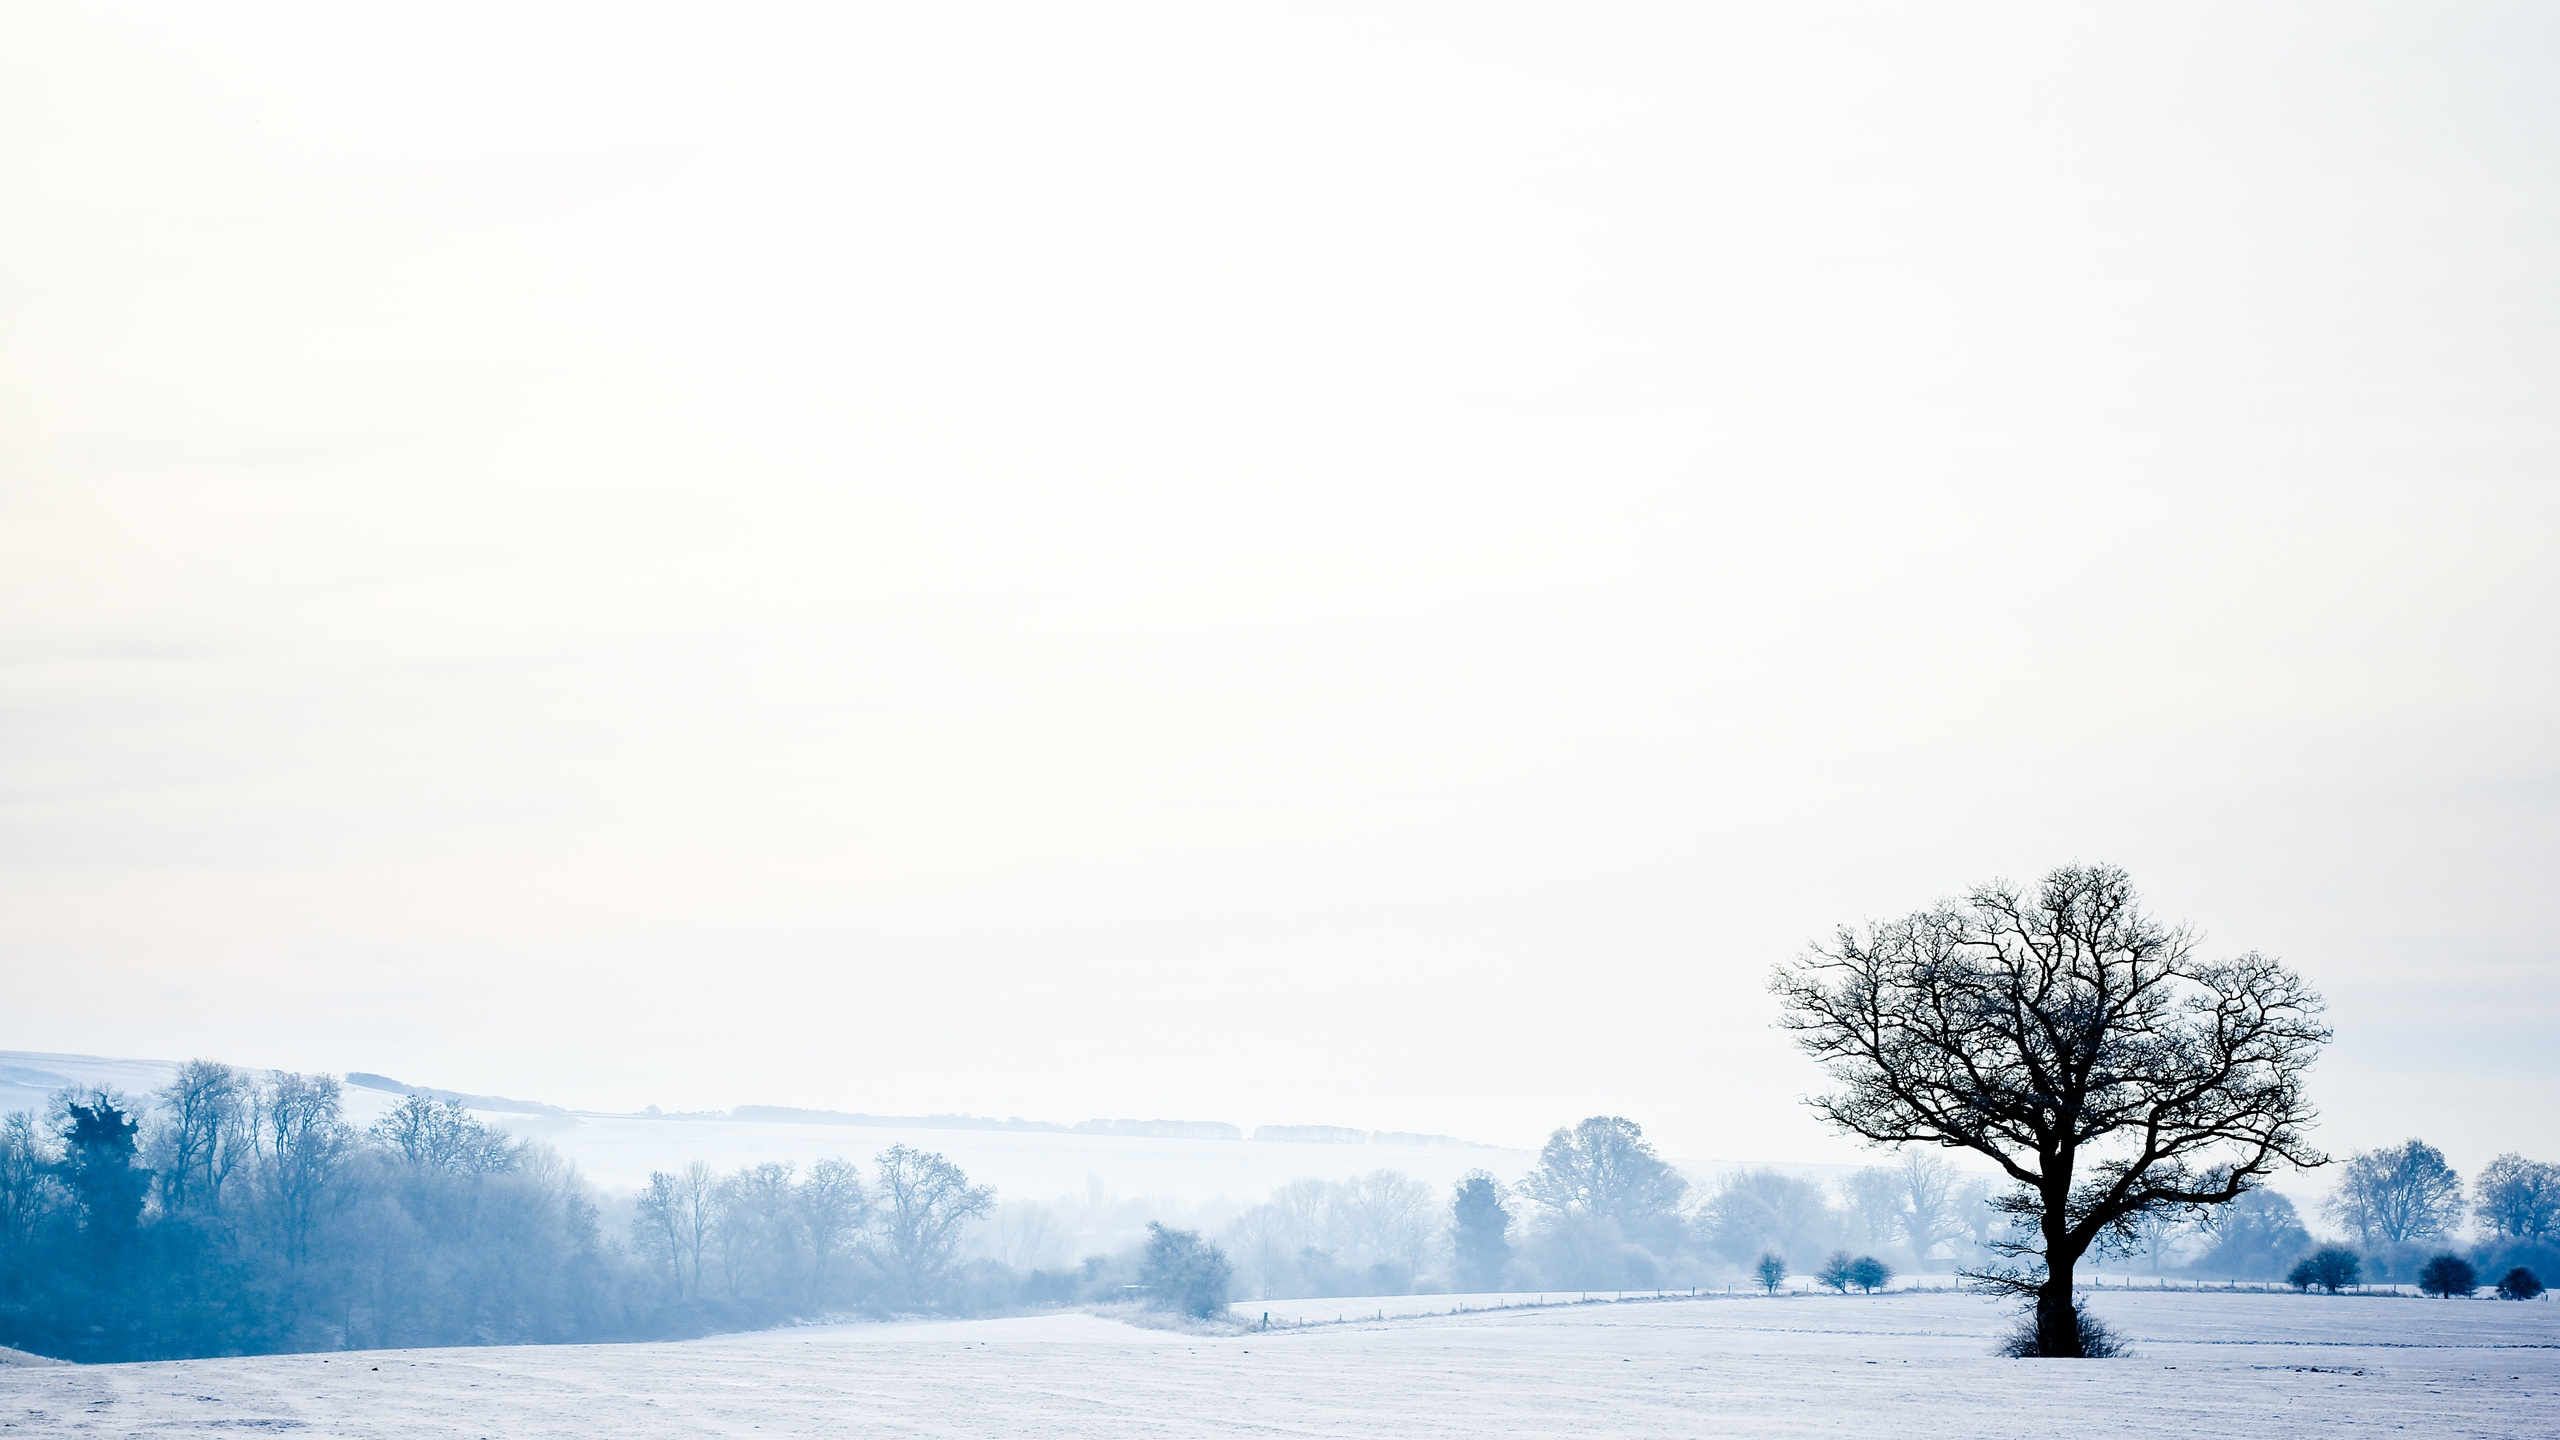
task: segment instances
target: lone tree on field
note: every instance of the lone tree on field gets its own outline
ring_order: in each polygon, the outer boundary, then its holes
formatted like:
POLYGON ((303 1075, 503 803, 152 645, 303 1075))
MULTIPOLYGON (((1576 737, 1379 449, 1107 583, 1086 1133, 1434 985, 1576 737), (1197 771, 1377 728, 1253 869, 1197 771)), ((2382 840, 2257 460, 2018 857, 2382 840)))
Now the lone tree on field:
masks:
POLYGON ((1844 1295, 1854 1282, 1854 1260, 1846 1250, 1834 1250, 1815 1273, 1816 1281, 1844 1295))
POLYGON ((2318 997, 2287 967, 2253 952, 2228 961, 2199 960, 2193 931, 2163 926, 2142 913, 2129 878, 2115 867, 2059 868, 2030 895, 2000 883, 1860 934, 1847 928, 1772 976, 1786 1027, 1842 1088, 1810 1103, 1828 1121, 1875 1144, 1928 1142, 1985 1154, 2014 1184, 1995 1204, 2012 1222, 1994 1251, 2030 1263, 1966 1272, 1966 1279, 2033 1299, 2036 1354, 2071 1357, 2087 1354, 2072 1289, 2074 1267, 2092 1248, 2131 1249, 2139 1217, 2162 1208, 2191 1212, 2248 1194, 2279 1166, 2327 1163, 2303 1135, 2316 1116, 2303 1092, 2303 1073, 2328 1037, 2318 997))
POLYGON ((1754 1274, 1767 1292, 1774 1295, 1786 1279, 1787 1267, 1785 1260, 1774 1253, 1763 1253, 1755 1264, 1754 1274))
POLYGON ((2467 1261, 2456 1255, 2441 1254, 2430 1259, 2421 1270, 2418 1283, 2422 1292, 2432 1297, 2443 1298, 2470 1297, 2478 1286, 2476 1269, 2467 1261))
POLYGON ((1889 1285, 1895 1273, 1890 1266, 1873 1256, 1860 1256, 1850 1265, 1849 1280, 1869 1294, 1889 1285))
POLYGON ((2286 1276, 2286 1281, 2305 1291, 2315 1286, 2333 1295, 2360 1283, 2361 1260, 2355 1252, 2339 1247, 2326 1247, 2299 1261, 2286 1276))

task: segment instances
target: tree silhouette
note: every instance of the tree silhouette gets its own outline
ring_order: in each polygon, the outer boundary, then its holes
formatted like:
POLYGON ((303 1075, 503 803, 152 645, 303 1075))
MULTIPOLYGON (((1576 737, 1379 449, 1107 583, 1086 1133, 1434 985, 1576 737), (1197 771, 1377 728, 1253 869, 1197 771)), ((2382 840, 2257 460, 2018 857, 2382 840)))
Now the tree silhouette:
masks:
POLYGON ((1860 933, 1847 929, 1772 976, 1786 1027, 1842 1088, 1811 1103, 1832 1124, 1875 1143, 1931 1142, 1987 1155, 2015 1187, 1997 1202, 2014 1228, 1991 1242, 1996 1253, 2033 1263, 1968 1272, 1968 1279, 2034 1298, 2037 1353, 2070 1357, 2085 1354, 2072 1288, 2074 1266, 2095 1246, 2134 1246, 2133 1220, 2150 1210, 2220 1205, 2254 1189, 2278 1166, 2326 1163, 2303 1135, 2315 1115, 2302 1090, 2303 1073, 2330 1032, 2317 1021, 2321 1002, 2288 968, 2254 953, 2218 963, 2198 959, 2194 934, 2149 920, 2121 869, 2073 866, 2053 871, 2029 896, 1995 883, 1958 900, 1860 933))

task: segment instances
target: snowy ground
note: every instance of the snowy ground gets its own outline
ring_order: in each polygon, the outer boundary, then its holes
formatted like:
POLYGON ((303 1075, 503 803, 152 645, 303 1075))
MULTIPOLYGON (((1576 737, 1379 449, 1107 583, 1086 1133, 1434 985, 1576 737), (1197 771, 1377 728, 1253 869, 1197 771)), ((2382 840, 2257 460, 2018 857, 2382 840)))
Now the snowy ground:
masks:
POLYGON ((1079 1313, 987 1321, 809 1328, 672 1344, 372 1353, 0 1371, 0 1435, 291 1434, 309 1436, 1109 1436, 1864 1435, 1922 1437, 2113 1435, 2551 1435, 2560 1430, 2560 1305, 2177 1293, 2107 1294, 2097 1304, 2138 1345, 2138 1358, 2108 1362, 2017 1362, 1986 1353, 2007 1312, 1975 1296, 1909 1293, 1875 1297, 1723 1298, 1485 1310, 1218 1338, 1146 1330, 1079 1313))

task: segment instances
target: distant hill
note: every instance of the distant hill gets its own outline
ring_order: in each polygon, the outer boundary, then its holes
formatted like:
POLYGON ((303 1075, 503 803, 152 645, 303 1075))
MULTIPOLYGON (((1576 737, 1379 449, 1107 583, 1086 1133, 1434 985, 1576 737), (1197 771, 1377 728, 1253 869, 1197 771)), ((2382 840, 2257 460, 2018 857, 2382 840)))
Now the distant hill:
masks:
POLYGON ((1018 1117, 999 1119, 967 1115, 889 1116, 796 1107, 751 1105, 734 1107, 726 1115, 732 1121, 950 1130, 977 1130, 1067 1132, 1070 1127, 1054 1122, 1028 1120, 1018 1117))
POLYGON ((1255 1141, 1349 1145, 1375 1145, 1405 1148, 1492 1148, 1451 1136, 1410 1132, 1369 1131, 1354 1127, 1311 1125, 1267 1125, 1256 1128, 1252 1137, 1255 1141))
POLYGON ((459 1104, 469 1109, 487 1112, 543 1116, 575 1124, 575 1116, 562 1107, 504 1097, 463 1093, 431 1087, 408 1085, 376 1073, 351 1071, 343 1077, 347 1085, 408 1096, 419 1096, 459 1104))
POLYGON ((1196 1140, 1240 1140, 1244 1137, 1239 1127, 1221 1122, 1119 1119, 1079 1121, 1073 1128, 1076 1133, 1196 1140))

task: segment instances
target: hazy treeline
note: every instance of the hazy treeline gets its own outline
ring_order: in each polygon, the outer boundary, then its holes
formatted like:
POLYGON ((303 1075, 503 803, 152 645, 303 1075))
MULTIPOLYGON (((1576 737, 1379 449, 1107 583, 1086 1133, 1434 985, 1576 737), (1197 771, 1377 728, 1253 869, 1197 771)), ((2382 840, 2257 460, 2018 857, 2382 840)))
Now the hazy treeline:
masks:
POLYGON ((1442 1194, 1390 1170, 1339 1181, 1295 1180, 1217 1231, 1243 1294, 1260 1298, 1506 1290, 1612 1290, 1742 1284, 1762 1257, 1775 1254, 1795 1273, 1812 1273, 1836 1250, 1855 1248, 1909 1265, 1949 1253, 1969 1260, 2004 1218, 1991 1208, 1989 1186, 1923 1154, 1860 1173, 1838 1198, 1821 1182, 1771 1168, 1745 1169, 1701 1188, 1659 1157, 1636 1123, 1617 1117, 1594 1117, 1552 1135, 1533 1170, 1510 1184, 1479 1171, 1442 1194))
POLYGON ((722 1177, 699 1165, 656 1177, 634 1205, 629 1236, 608 1234, 591 1188, 547 1147, 517 1141, 454 1103, 412 1094, 369 1128, 349 1124, 335 1076, 252 1072, 201 1059, 181 1066, 169 1087, 138 1099, 99 1089, 58 1092, 45 1113, 0 1116, 0 1344, 75 1360, 113 1360, 300 1350, 664 1338, 758 1325, 829 1310, 982 1309, 1079 1298, 1089 1289, 1070 1273, 1028 1278, 994 1261, 961 1262, 958 1243, 994 1198, 941 1156, 892 1146, 868 1176, 841 1159, 809 1167, 756 1166, 722 1177))
POLYGON ((667 1322, 644 1280, 599 1233, 596 1207, 574 1170, 543 1148, 517 1143, 451 1104, 413 1096, 366 1131, 344 1120, 339 1082, 329 1075, 255 1074, 201 1059, 181 1066, 169 1087, 139 1102, 105 1090, 59 1092, 43 1118, 20 1111, 0 1119, 0 1343, 66 1358, 96 1360, 368 1346, 468 1344, 658 1334, 667 1322))
MULTIPOLYGON (((658 1172, 613 1226, 574 1167, 445 1101, 414 1094, 362 1130, 345 1120, 337 1079, 192 1061, 148 1098, 78 1088, 54 1095, 46 1113, 0 1116, 0 1344, 68 1358, 102 1360, 319 1349, 661 1338, 850 1313, 969 1312, 1135 1300, 1211 1314, 1229 1298, 1778 1284, 1789 1274, 1864 1286, 1891 1269, 1943 1273, 1982 1264, 2007 1223, 1990 1184, 1922 1151, 1844 1176, 1837 1186, 1772 1168, 1739 1169, 1701 1187, 1660 1158, 1633 1121, 1603 1115, 1553 1133, 1530 1172, 1509 1183, 1477 1171, 1444 1192, 1393 1170, 1290 1182, 1250 1205, 1086 1196, 1004 1205, 943 1156, 893 1144, 866 1168, 845 1160, 658 1172)), ((2466 1186, 2435 1148, 2417 1140, 2347 1158, 2322 1211, 2362 1252, 2319 1247, 2290 1200, 2266 1190, 2191 1216, 2151 1216, 2119 1245, 2129 1268, 2248 1280, 2330 1272, 2411 1281, 2473 1225, 2471 1256, 2488 1275, 2516 1265, 2560 1276, 2560 1166, 2504 1154, 2466 1186)))
MULTIPOLYGON (((2519 1266, 2547 1275, 2560 1275, 2560 1166, 2508 1152, 2493 1159, 2468 1186, 2435 1146, 2414 1138, 2401 1144, 2352 1154, 2333 1171, 2334 1185, 2317 1209, 2359 1261, 2358 1277, 2365 1282, 2414 1283, 2439 1255, 2458 1252, 2489 1276, 2519 1266)), ((2259 1190, 2219 1209, 2191 1217, 2157 1217, 2143 1230, 2137 1263, 2151 1271, 2239 1279, 2285 1279, 2306 1256, 2323 1249, 2290 1199, 2259 1190)))
MULTIPOLYGON (((1242 1295, 1270 1298, 1460 1291, 1633 1289, 1765 1283, 1769 1271, 1840 1285, 1855 1252, 1897 1272, 1946 1274, 2000 1262, 1993 1244, 2009 1225, 1995 1182, 1921 1150, 1840 1177, 1835 1184, 1769 1167, 1742 1168, 1701 1187, 1660 1159, 1633 1121, 1597 1116, 1553 1134, 1532 1171, 1508 1185, 1481 1171, 1442 1194, 1389 1170, 1340 1181, 1295 1180, 1216 1230, 1242 1295)), ((2346 1158, 2320 1211, 2361 1253, 2365 1281, 2416 1282, 2432 1258, 2459 1248, 2484 1276, 2519 1266, 2560 1276, 2560 1167, 2509 1153, 2494 1160, 2467 1190, 2434 1147, 2415 1141, 2346 1158)), ((2114 1266, 2151 1274, 2223 1279, 2281 1280, 2322 1247, 2287 1196, 2263 1189, 2190 1215, 2152 1214, 2112 1249, 2114 1266)))

